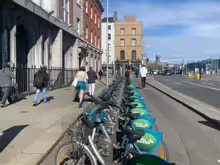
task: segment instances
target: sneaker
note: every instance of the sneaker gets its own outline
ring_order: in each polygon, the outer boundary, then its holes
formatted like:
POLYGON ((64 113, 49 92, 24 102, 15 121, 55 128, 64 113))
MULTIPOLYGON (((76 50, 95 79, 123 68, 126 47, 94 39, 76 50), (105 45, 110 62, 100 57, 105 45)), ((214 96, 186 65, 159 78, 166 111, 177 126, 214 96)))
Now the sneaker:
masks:
POLYGON ((34 101, 33 106, 37 106, 37 103, 35 102, 34 101))
POLYGON ((6 105, 1 103, 0 105, 2 108, 6 107, 6 105))
POLYGON ((82 108, 82 103, 79 103, 79 104, 78 108, 82 108))

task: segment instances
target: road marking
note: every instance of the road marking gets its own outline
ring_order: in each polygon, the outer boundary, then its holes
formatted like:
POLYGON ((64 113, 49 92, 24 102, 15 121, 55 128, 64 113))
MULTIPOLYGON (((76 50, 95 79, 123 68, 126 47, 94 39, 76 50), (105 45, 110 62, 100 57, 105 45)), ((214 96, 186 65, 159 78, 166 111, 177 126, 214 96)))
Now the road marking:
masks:
POLYGON ((209 85, 215 85, 213 83, 207 82, 201 82, 201 83, 209 85))
POLYGON ((193 85, 201 87, 210 89, 218 91, 220 91, 220 89, 212 87, 202 85, 189 82, 185 81, 183 81, 183 82, 193 85))
POLYGON ((177 85, 181 85, 181 83, 179 82, 172 82, 172 83, 177 85))
POLYGON ((4 135, 2 134, 4 133, 0 132, 0 136, 4 135))

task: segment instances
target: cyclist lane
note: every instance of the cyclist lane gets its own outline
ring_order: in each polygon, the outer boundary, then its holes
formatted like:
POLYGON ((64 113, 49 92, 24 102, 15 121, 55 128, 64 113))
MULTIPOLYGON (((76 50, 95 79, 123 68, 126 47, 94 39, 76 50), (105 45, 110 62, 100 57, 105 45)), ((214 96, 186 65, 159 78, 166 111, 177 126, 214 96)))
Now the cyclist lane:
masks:
MULTIPOLYGON (((60 89, 52 91, 49 91, 49 104, 44 104, 42 103, 35 107, 32 106, 34 95, 28 96, 25 98, 23 98, 16 103, 4 108, 0 108, 0 151, 0 165, 35 165, 47 152, 56 142, 69 125, 73 123, 84 110, 78 108, 78 103, 72 102, 73 94, 73 90, 71 86, 66 88, 60 89)), ((99 81, 96 82, 96 95, 99 95, 105 87, 106 80, 103 78, 102 83, 99 81)))
MULTIPOLYGON (((142 97, 144 97, 146 105, 152 112, 152 116, 156 118, 156 123, 159 130, 164 133, 164 140, 168 149, 169 153, 170 161, 175 162, 179 165, 208 165, 206 164, 216 165, 220 164, 220 141, 219 143, 220 136, 219 131, 220 129, 210 122, 198 115, 193 112, 179 103, 160 92, 150 86, 146 86, 146 88, 140 91, 142 97)), ((133 78, 137 86, 140 86, 140 80, 133 78)))

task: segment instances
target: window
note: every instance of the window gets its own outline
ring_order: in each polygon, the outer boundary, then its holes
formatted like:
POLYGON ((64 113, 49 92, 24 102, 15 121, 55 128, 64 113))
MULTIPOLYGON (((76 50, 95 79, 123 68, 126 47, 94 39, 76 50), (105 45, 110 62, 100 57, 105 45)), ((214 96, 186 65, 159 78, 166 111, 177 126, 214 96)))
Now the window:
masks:
POLYGON ((132 46, 136 46, 136 39, 132 39, 132 46))
POLYGON ((123 39, 120 40, 120 45, 123 46, 125 46, 125 40, 123 39))
POLYGON ((132 52, 132 60, 136 60, 136 51, 134 49, 132 52))
POLYGON ((98 48, 100 48, 100 38, 98 38, 98 48))
POLYGON ((69 24, 69 0, 62 0, 62 5, 61 18, 59 18, 68 24, 69 24))
POLYGON ((98 19, 98 28, 100 28, 100 16, 98 19))
POLYGON ((111 40, 111 33, 109 33, 108 36, 108 40, 111 40))
POLYGON ((122 27, 120 31, 121 35, 124 35, 125 33, 125 29, 123 28, 122 27))
POLYGON ((91 43, 93 43, 93 32, 91 30, 91 43))
POLYGON ((120 52, 120 60, 125 60, 125 52, 126 51, 122 50, 120 52))
POLYGON ((80 20, 81 19, 77 18, 77 30, 79 34, 80 32, 80 20))
POLYGON ((108 29, 111 30, 111 25, 108 25, 108 29))
POLYGON ((88 0, 86 0, 86 12, 88 15, 88 0))
POLYGON ((108 44, 108 49, 110 52, 111 48, 111 44, 108 44))
POLYGON ((95 11, 95 25, 97 22, 97 16, 95 11))
POLYGON ((88 40, 88 26, 86 26, 86 40, 88 40))
POLYGON ((91 19, 93 19, 93 7, 91 5, 91 19))
POLYGON ((97 44, 97 37, 95 33, 95 47, 97 44))
POLYGON ((136 28, 132 28, 132 35, 136 35, 136 28))

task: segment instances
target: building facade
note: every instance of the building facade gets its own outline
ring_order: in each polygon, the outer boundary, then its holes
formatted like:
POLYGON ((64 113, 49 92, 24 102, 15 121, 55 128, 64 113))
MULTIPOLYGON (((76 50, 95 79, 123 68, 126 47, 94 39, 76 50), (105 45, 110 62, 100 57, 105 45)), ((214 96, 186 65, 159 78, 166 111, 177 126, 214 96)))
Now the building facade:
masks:
MULTIPOLYGON (((99 29, 97 24, 93 25, 94 20, 88 20, 85 15, 84 8, 87 0, 10 0, 12 1, 4 0, 0 0, 0 68, 2 68, 6 62, 11 62, 16 69, 16 79, 19 89, 19 85, 25 86, 33 82, 28 79, 33 76, 36 70, 26 70, 29 68, 38 68, 43 64, 47 65, 49 69, 55 68, 64 69, 77 69, 81 66, 85 66, 97 64, 99 59, 101 65, 100 57, 102 53, 100 46, 98 46, 98 41, 95 43, 88 40, 88 42, 84 39, 85 33, 85 27, 88 23, 89 29, 93 31, 94 37, 101 38, 101 26, 99 29), (83 45, 86 45, 87 51, 82 51, 83 45), (83 63, 82 61, 86 61, 88 63, 83 63)), ((100 0, 88 0, 89 7, 93 7, 94 12, 98 15, 93 14, 97 19, 101 17, 103 10, 100 0)), ((67 75, 58 70, 51 74, 50 73, 51 83, 56 84, 58 80, 63 80, 67 75)), ((28 88, 24 87, 21 92, 25 92, 28 88)), ((72 81, 70 78, 68 81, 72 81)))
POLYGON ((123 22, 116 22, 115 25, 115 36, 116 34, 115 41, 115 47, 116 59, 116 63, 141 63, 142 55, 142 22, 137 22, 135 17, 130 17, 125 16, 123 22))
POLYGON ((86 66, 87 71, 90 66, 92 66, 95 71, 98 71, 101 67, 101 57, 102 53, 101 44, 101 18, 102 14, 104 11, 104 9, 100 0, 83 0, 83 2, 81 8, 83 16, 83 21, 82 30, 83 30, 80 37, 81 39, 79 43, 80 53, 79 51, 80 57, 80 65, 86 66))
POLYGON ((108 28, 107 25, 107 18, 103 18, 102 21, 102 47, 104 51, 103 50, 102 59, 102 64, 104 65, 108 62, 109 65, 110 63, 110 65, 115 63, 115 21, 113 17, 109 17, 108 20, 108 28), (106 52, 106 48, 108 48, 108 54, 109 58, 108 59, 107 57, 106 52), (107 40, 108 37, 108 42, 106 42, 107 40), (107 58, 108 60, 107 62, 107 58))

